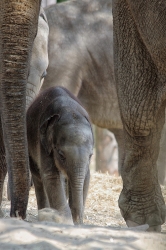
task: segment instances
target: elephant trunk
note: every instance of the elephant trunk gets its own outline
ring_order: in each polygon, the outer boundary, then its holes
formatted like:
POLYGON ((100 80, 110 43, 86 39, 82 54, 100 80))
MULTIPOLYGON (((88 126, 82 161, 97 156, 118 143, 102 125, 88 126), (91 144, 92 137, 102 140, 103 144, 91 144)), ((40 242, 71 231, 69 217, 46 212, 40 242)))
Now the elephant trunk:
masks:
MULTIPOLYGON (((70 206, 72 214, 74 224, 83 224, 83 215, 84 211, 83 200, 83 187, 80 183, 79 187, 78 185, 72 185, 71 189, 72 197, 72 205, 70 205, 70 206)), ((70 200, 69 203, 70 204, 70 200)))
POLYGON ((83 172, 78 170, 72 177, 69 181, 70 182, 69 195, 69 203, 71 210, 74 224, 83 224, 84 203, 84 188, 85 174, 84 170, 83 172))
POLYGON ((6 155, 6 160, 8 169, 11 191, 10 189, 11 197, 11 209, 10 216, 19 216, 25 219, 28 199, 29 185, 28 174, 29 176, 28 165, 28 156, 26 130, 26 115, 25 111, 26 93, 26 85, 28 74, 28 67, 33 43, 37 30, 38 15, 40 4, 40 0, 24 0, 20 1, 16 0, 1 0, 0 3, 0 61, 0 90, 1 112, 1 117, 3 129, 3 133, 6 155))

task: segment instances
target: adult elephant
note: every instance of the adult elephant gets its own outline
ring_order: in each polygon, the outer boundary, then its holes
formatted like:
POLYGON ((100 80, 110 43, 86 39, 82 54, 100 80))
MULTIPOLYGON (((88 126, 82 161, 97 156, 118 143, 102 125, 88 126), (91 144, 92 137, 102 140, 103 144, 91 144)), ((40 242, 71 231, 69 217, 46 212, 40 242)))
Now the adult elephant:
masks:
POLYGON ((132 226, 148 223, 152 230, 160 230, 161 226, 165 220, 165 206, 160 187, 158 182, 156 161, 159 153, 159 140, 161 135, 161 131, 164 123, 166 98, 166 34, 165 30, 166 24, 166 3, 164 0, 158 1, 152 0, 141 1, 123 0, 113 0, 113 7, 114 33, 114 44, 115 66, 116 84, 122 120, 124 128, 125 146, 124 158, 122 165, 123 191, 122 189, 119 201, 121 212, 127 224, 132 226))
MULTIPOLYGON (((33 42, 37 31, 37 27, 40 4, 41 0, 24 0, 20 1, 16 0, 1 0, 0 3, 0 76, 0 90, 1 112, 1 118, 3 130, 3 136, 1 133, 0 139, 4 138, 7 165, 8 169, 11 186, 11 207, 10 216, 20 216, 21 218, 25 218, 28 199, 29 186, 28 173, 29 173, 28 166, 28 156, 26 132, 26 121, 25 123, 26 115, 25 108, 26 98, 26 87, 29 67, 29 63, 33 42)), ((3 153, 1 153, 0 162, 1 162, 0 171, 0 176, 3 176, 3 166, 4 158, 3 153)), ((2 190, 2 183, 0 183, 1 187, 2 190)))
MULTIPOLYGON (((64 86, 77 96, 90 115, 93 123, 98 126, 108 129, 114 133, 118 142, 120 160, 119 165, 123 167, 124 155, 125 151, 123 137, 123 126, 121 121, 116 91, 114 83, 113 54, 113 42, 112 19, 112 5, 111 1, 103 0, 95 0, 88 2, 84 0, 78 2, 68 2, 63 4, 51 6, 45 9, 50 29, 49 36, 48 50, 49 56, 49 63, 48 72, 43 87, 44 88, 51 86, 64 86)), ((161 151, 161 156, 159 161, 161 166, 166 160, 161 160, 163 157, 163 151, 161 151)), ((157 178, 157 174, 156 172, 155 178, 157 178)), ((160 181, 164 181, 162 177, 160 181)), ((137 207, 137 211, 139 211, 139 207, 137 207)))
MULTIPOLYGON (((45 89, 51 86, 63 86, 70 90, 73 94, 77 96, 90 115, 93 123, 99 127, 106 128, 113 132, 118 142, 119 154, 119 169, 121 168, 124 149, 123 136, 123 126, 121 121, 116 91, 114 81, 113 56, 113 40, 112 5, 111 1, 103 0, 102 1, 94 0, 90 2, 77 0, 77 3, 69 2, 61 4, 56 4, 49 7, 45 10, 50 29, 48 47, 49 61, 48 72, 42 89, 45 89), (66 26, 69 26, 67 32, 66 30, 66 26)), ((158 160, 159 178, 160 183, 164 185, 165 179, 166 163, 164 147, 164 142, 166 131, 166 126, 163 132, 161 144, 162 149, 158 160)))

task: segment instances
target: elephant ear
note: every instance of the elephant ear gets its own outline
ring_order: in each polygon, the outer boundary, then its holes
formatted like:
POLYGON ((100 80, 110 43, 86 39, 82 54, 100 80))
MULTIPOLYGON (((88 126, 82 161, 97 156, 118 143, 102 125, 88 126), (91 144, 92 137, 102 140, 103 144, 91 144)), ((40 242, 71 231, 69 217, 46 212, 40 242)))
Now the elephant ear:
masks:
POLYGON ((56 122, 58 122, 60 118, 60 115, 58 114, 53 114, 51 115, 46 117, 46 118, 42 123, 40 127, 40 139, 43 146, 47 154, 50 155, 52 151, 52 135, 48 135, 47 133, 47 129, 56 122))
POLYGON ((48 127, 49 126, 54 122, 59 120, 60 119, 60 115, 58 114, 55 114, 51 115, 45 119, 42 123, 40 127, 40 131, 42 134, 46 133, 46 131, 48 127))

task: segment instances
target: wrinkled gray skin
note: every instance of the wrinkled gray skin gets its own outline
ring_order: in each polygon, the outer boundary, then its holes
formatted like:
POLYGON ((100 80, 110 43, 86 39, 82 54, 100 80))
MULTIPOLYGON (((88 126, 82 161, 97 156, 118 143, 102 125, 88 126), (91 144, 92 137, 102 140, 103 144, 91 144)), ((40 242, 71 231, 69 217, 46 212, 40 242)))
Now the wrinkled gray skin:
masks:
POLYGON ((159 183, 162 185, 166 185, 166 158, 165 154, 166 148, 166 121, 165 123, 162 130, 160 143, 160 147, 159 154, 157 162, 158 171, 158 175, 159 183))
POLYGON ((165 30, 166 24, 166 1, 144 0, 146 1, 118 0, 113 0, 114 34, 115 71, 117 92, 119 101, 121 115, 124 128, 125 150, 121 173, 123 180, 123 188, 119 200, 119 204, 122 214, 128 225, 135 225, 147 223, 154 230, 160 230, 161 226, 165 220, 165 206, 157 176, 157 168, 156 163, 159 151, 159 142, 165 119, 166 89, 166 34, 165 30))
POLYGON ((0 136, 0 142, 4 139, 6 157, 4 157, 4 149, 0 149, 1 154, 0 157, 0 197, 3 184, 4 172, 4 168, 3 163, 5 158, 7 164, 11 186, 11 208, 10 215, 15 217, 17 215, 25 219, 28 200, 29 189, 28 187, 29 179, 28 175, 29 171, 26 129, 26 89, 29 65, 33 42, 36 35, 41 0, 32 1, 22 0, 21 1, 15 0, 1 0, 0 3, 0 95, 1 117, 3 132, 0 136))
MULTIPOLYGON (((117 100, 117 96, 114 84, 113 65, 113 42, 112 21, 112 17, 111 13, 112 9, 111 1, 104 0, 100 1, 96 0, 90 1, 81 1, 63 3, 59 5, 54 5, 49 7, 45 10, 50 28, 48 49, 49 57, 48 75, 46 77, 43 88, 47 88, 49 86, 64 86, 70 90, 75 95, 76 95, 88 112, 94 124, 101 127, 107 128, 115 134, 118 143, 119 151, 119 165, 123 168, 125 148, 124 148, 122 124, 117 100)), ((152 196, 147 202, 147 211, 145 208, 145 214, 148 214, 148 208, 150 209, 152 196)), ((135 208, 138 214, 142 212, 137 202, 136 201, 135 208)), ((149 178, 153 179, 149 173, 147 185, 151 186, 151 182, 149 178)), ((128 200, 128 203, 124 204, 124 208, 129 206, 130 202, 128 200)), ((122 195, 119 202, 122 211, 121 199, 122 195)), ((160 161, 163 156, 163 152, 161 152, 160 161)), ((154 173, 154 178, 157 178, 157 173, 154 173)), ((151 219, 150 218, 148 222, 151 227, 151 219)), ((126 218, 126 214, 122 213, 123 217, 126 218)), ((127 178, 127 173, 125 177, 122 175, 123 179, 127 178)), ((128 181, 132 183, 133 177, 128 181)), ((141 180, 140 185, 145 181, 141 180)), ((142 172, 146 171, 146 167, 142 171, 142 172)), ((140 220, 140 225, 144 222, 140 220)), ((127 220, 127 224, 130 225, 127 220)))
POLYGON ((90 176, 89 167, 90 158, 93 152, 93 137, 91 125, 86 111, 68 91, 59 87, 54 87, 48 89, 40 94, 30 106, 27 112, 27 128, 28 144, 30 160, 30 167, 35 188, 38 208, 39 210, 46 207, 50 207, 56 209, 64 217, 70 219, 72 214, 73 221, 75 224, 79 224, 83 223, 83 215, 85 202, 88 190, 90 176), (69 188, 69 206, 65 192, 64 178, 68 178, 69 188))
MULTIPOLYGON (((33 44, 32 53, 30 63, 30 67, 29 72, 28 81, 26 89, 26 110, 39 92, 41 87, 43 83, 44 78, 46 74, 46 70, 48 66, 48 40, 49 28, 48 26, 46 17, 42 10, 41 10, 38 22, 38 29, 36 37, 33 44)), ((3 163, 1 160, 1 166, 3 166, 3 171, 2 176, 0 173, 0 205, 2 201, 2 194, 4 179, 6 175, 7 171, 6 161, 4 157, 5 153, 4 152, 4 142, 2 137, 0 137, 1 145, 1 152, 0 150, 1 155, 0 157, 3 159, 3 163)), ((0 131, 1 129, 0 135, 2 135, 2 128, 0 124, 0 131)), ((8 196, 10 199, 10 193, 8 187, 8 196)), ((4 215, 3 214, 1 210, 0 211, 0 217, 4 215)))

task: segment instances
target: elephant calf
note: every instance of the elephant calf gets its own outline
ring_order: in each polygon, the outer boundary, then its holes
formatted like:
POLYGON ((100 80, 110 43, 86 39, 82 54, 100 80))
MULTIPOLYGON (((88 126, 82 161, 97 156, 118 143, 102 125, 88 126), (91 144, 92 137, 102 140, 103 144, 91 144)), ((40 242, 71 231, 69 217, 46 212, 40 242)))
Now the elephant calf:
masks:
POLYGON ((33 103, 30 106, 27 112, 27 131, 29 152, 30 166, 31 171, 36 193, 38 209, 49 207, 56 209, 61 216, 71 219, 71 214, 75 224, 81 224, 83 221, 83 212, 88 189, 90 176, 89 165, 93 150, 93 136, 92 129, 87 112, 85 110, 74 96, 67 90, 61 87, 52 87, 40 93, 33 103), (68 206, 65 190, 65 177, 68 181, 69 200, 69 204, 68 206))

